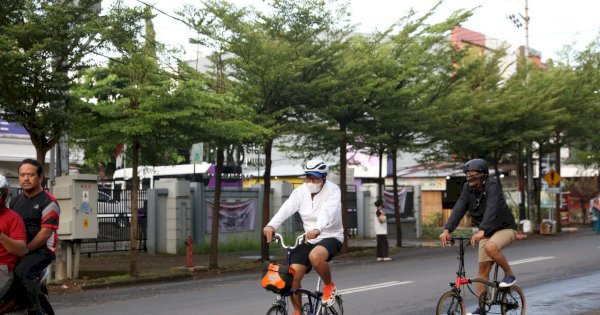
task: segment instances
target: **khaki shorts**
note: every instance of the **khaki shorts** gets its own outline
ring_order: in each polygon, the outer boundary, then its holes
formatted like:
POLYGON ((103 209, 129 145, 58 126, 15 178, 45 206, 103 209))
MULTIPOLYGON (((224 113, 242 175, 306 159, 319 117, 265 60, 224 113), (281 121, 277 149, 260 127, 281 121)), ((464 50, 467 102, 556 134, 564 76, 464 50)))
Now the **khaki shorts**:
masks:
POLYGON ((517 235, 517 231, 512 229, 503 229, 495 232, 490 238, 486 238, 479 241, 479 250, 478 254, 479 258, 479 262, 485 262, 494 261, 485 253, 484 247, 487 242, 491 242, 495 243, 498 247, 500 251, 508 246, 515 240, 517 235))

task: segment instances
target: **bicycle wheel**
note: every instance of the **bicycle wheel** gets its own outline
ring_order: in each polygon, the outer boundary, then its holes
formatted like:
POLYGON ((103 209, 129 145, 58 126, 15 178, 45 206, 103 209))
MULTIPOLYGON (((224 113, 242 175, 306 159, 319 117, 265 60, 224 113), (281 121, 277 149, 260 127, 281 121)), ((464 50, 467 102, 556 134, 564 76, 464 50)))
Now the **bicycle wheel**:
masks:
POLYGON ((311 314, 312 311, 311 310, 310 304, 308 302, 306 303, 302 306, 301 313, 303 315, 307 314, 311 314))
POLYGON ((343 309, 343 304, 341 296, 339 296, 339 295, 335 297, 335 301, 333 305, 329 307, 322 307, 321 310, 321 314, 324 315, 342 315, 344 314, 343 309))
POLYGON ((526 303, 525 296, 521 288, 517 286, 513 286, 503 292, 501 308, 501 314, 506 315, 508 314, 513 315, 526 315, 526 303))
POLYGON ((274 305, 267 311, 266 315, 287 315, 287 312, 285 308, 281 305, 277 304, 278 305, 274 305))
POLYGON ((465 314, 465 306, 463 301, 461 297, 454 291, 448 291, 442 295, 437 304, 436 311, 436 315, 461 315, 465 314))
POLYGON ((39 297, 40 304, 42 309, 46 315, 53 315, 55 314, 53 309, 50 303, 49 304, 48 296, 45 294, 40 294, 39 297))

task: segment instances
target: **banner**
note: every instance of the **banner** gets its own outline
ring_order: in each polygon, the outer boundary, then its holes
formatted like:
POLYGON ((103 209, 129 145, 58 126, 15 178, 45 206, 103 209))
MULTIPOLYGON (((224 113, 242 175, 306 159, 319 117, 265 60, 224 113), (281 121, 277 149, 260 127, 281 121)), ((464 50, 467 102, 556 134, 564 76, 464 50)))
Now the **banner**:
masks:
MULTIPOLYGON (((249 200, 245 200, 233 202, 229 202, 221 201, 219 215, 219 232, 239 232, 252 231, 255 229, 256 207, 256 199, 251 199, 249 200)), ((214 205, 214 199, 206 199, 206 230, 208 234, 212 233, 212 216, 214 205)))
MULTIPOLYGON (((386 191, 388 190, 384 191, 384 210, 388 215, 390 214, 394 215, 394 196, 392 191, 386 191)), ((399 214, 403 214, 405 210, 405 204, 407 193, 408 192, 406 189, 402 189, 398 191, 399 207, 399 214)))

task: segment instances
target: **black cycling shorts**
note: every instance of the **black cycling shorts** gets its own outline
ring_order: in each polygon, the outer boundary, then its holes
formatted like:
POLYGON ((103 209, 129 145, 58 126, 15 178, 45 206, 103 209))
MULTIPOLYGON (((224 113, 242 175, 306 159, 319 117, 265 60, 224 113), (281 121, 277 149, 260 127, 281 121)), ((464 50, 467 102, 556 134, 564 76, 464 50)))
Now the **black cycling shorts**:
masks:
POLYGON ((301 244, 292 251, 291 264, 299 264, 307 266, 308 268, 307 272, 309 272, 312 267, 309 260, 309 253, 317 246, 323 246, 327 250, 329 255, 327 261, 329 261, 340 251, 342 247, 342 243, 338 239, 334 238, 326 238, 315 244, 305 243, 301 244))

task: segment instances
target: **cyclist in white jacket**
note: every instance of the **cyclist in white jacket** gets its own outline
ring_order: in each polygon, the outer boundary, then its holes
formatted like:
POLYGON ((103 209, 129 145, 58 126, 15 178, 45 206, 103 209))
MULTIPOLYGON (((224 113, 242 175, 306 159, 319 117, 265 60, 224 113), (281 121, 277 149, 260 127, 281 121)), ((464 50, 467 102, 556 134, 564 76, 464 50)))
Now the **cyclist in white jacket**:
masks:
MULTIPOLYGON (((267 243, 271 241, 276 229, 289 217, 298 212, 302 220, 307 242, 300 245, 292 253, 291 266, 295 271, 292 289, 300 288, 302 277, 314 267, 324 283, 322 303, 326 306, 331 306, 335 300, 336 290, 328 263, 341 249, 344 238, 341 209, 341 195, 339 187, 333 183, 326 181, 328 166, 321 160, 311 160, 304 166, 305 176, 305 183, 296 188, 263 230, 267 243)), ((294 314, 300 314, 301 305, 301 296, 295 294, 291 299, 294 306, 294 314)))

